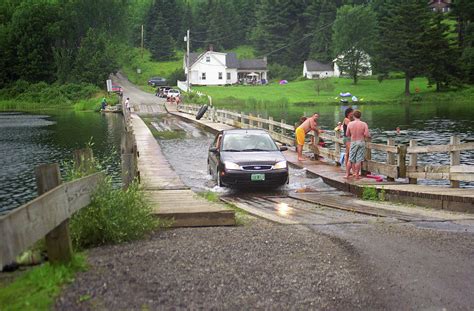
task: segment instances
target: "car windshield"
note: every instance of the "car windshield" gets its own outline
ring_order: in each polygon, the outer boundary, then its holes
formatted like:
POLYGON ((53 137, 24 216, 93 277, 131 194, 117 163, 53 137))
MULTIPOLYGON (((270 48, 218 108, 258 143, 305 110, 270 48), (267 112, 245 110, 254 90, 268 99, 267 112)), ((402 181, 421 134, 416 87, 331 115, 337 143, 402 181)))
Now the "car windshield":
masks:
POLYGON ((229 133, 225 135, 224 134, 224 138, 222 151, 234 152, 271 151, 277 151, 278 149, 276 145, 268 134, 256 133, 229 133))

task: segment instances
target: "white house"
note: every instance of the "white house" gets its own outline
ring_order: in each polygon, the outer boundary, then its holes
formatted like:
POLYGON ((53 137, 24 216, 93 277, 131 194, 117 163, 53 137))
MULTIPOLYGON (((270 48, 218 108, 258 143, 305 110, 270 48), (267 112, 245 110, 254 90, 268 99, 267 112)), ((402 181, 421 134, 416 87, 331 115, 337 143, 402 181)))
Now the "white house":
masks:
POLYGON ((189 77, 190 84, 195 85, 219 85, 234 84, 240 81, 251 81, 256 83, 267 79, 267 59, 258 59, 238 60, 235 53, 221 53, 210 50, 203 53, 190 53, 189 57, 190 63, 189 75, 186 65, 186 55, 183 66, 187 77, 189 77))
POLYGON ((334 76, 334 69, 332 64, 327 64, 312 60, 308 60, 304 62, 303 69, 303 76, 309 79, 320 79, 334 76))
MULTIPOLYGON (((360 67, 367 69, 366 70, 358 72, 360 76, 371 76, 372 72, 370 60, 370 56, 364 52, 361 52, 362 54, 361 58, 360 67)), ((333 60, 334 66, 334 76, 338 77, 343 76, 348 74, 343 72, 342 72, 340 68, 337 63, 337 62, 342 60, 344 59, 344 55, 340 55, 335 59, 333 60)))

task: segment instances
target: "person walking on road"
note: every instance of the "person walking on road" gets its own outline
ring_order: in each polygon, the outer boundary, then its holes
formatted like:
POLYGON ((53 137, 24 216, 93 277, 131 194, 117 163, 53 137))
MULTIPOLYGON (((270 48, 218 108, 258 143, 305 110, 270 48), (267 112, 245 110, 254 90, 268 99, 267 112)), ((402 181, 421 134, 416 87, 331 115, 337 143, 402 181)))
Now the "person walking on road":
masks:
POLYGON ((125 108, 128 109, 126 110, 130 112, 130 100, 127 96, 127 98, 125 102, 125 108))
POLYGON ((364 159, 365 151, 365 139, 370 137, 368 126, 366 123, 360 120, 362 113, 357 109, 353 114, 354 120, 349 123, 347 127, 347 135, 351 140, 351 144, 349 154, 349 159, 350 163, 346 167, 346 173, 345 178, 349 178, 350 169, 353 168, 354 179, 360 179, 360 173, 361 165, 364 159))
MULTIPOLYGON (((298 161, 304 161, 305 159, 302 154, 305 141, 305 137, 308 132, 311 131, 317 131, 317 119, 319 118, 319 114, 314 112, 313 116, 307 118, 301 125, 297 127, 295 133, 297 145, 297 147, 296 145, 298 157, 298 161)), ((314 143, 314 136, 312 139, 312 143, 314 143)))

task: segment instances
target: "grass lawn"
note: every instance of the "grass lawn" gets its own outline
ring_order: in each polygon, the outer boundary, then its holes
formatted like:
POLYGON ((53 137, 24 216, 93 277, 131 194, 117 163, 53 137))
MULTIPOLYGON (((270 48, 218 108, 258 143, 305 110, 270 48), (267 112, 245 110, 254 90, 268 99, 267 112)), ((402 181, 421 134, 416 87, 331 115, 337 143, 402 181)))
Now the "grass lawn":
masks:
POLYGON ((17 278, 11 284, 0 286, 0 310, 51 310, 56 297, 60 292, 62 286, 74 280, 75 273, 86 269, 86 261, 84 255, 75 255, 71 263, 66 265, 52 265, 49 263, 45 263, 39 266, 33 268, 17 278))
MULTIPOLYGON (((354 85, 351 79, 343 78, 331 78, 331 82, 334 87, 331 91, 325 90, 321 90, 318 97, 315 87, 315 80, 291 81, 286 85, 279 85, 277 81, 265 86, 229 86, 227 87, 217 86, 195 87, 193 88, 211 96, 217 101, 231 97, 244 100, 252 99, 266 101, 284 100, 290 103, 306 102, 325 103, 333 103, 338 102, 338 94, 342 92, 349 92, 358 97, 361 101, 368 102, 382 102, 398 100, 404 97, 404 79, 385 80, 381 83, 374 79, 360 80, 358 84, 354 85)), ((433 92, 433 88, 428 88, 426 78, 417 78, 412 81, 411 86, 412 93, 418 87, 421 94, 426 93, 433 92)))

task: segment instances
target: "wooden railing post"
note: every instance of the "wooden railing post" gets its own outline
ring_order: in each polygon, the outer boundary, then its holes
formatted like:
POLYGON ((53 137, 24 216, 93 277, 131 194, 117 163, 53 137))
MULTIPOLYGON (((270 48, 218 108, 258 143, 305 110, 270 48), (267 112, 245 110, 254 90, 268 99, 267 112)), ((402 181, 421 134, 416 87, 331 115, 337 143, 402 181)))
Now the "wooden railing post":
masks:
MULTIPOLYGON (((412 167, 416 168, 417 164, 417 153, 411 153, 409 156, 409 166, 412 167)), ((416 147, 417 145, 417 141, 415 140, 410 140, 409 142, 409 146, 412 147, 416 147)), ((412 184, 417 184, 417 178, 409 178, 409 183, 412 184)))
POLYGON ((339 161, 339 160, 341 156, 341 144, 336 140, 340 139, 341 136, 340 131, 336 131, 335 134, 335 138, 336 138, 334 147, 335 149, 335 156, 337 157, 335 160, 337 166, 341 166, 341 164, 339 161))
POLYGON ((253 114, 249 113, 249 128, 253 128, 254 127, 253 114))
MULTIPOLYGON (((68 220, 65 220, 46 235, 46 244, 49 261, 54 264, 57 263, 64 263, 69 262, 72 258, 73 253, 72 248, 68 225, 68 220)), ((58 164, 47 164, 38 166, 35 170, 37 188, 39 196, 60 185, 61 181, 59 166, 58 164)))
POLYGON ((245 116, 244 112, 241 112, 240 117, 241 115, 241 128, 245 128, 247 127, 245 121, 245 116))
MULTIPOLYGON (((367 169, 369 166, 368 162, 372 160, 372 149, 369 148, 367 143, 370 142, 370 138, 366 140, 366 145, 365 150, 364 159, 367 163, 367 169)), ((366 175, 370 172, 367 170, 367 171, 361 168, 361 173, 362 175, 366 175)))
POLYGON ((73 156, 74 168, 79 171, 83 173, 92 173, 93 165, 93 153, 92 149, 88 148, 84 148, 86 149, 81 149, 73 151, 73 156))
POLYGON ((261 116, 259 113, 257 116, 258 119, 257 124, 258 128, 263 128, 263 125, 261 121, 261 116))
MULTIPOLYGON (((450 166, 453 166, 460 165, 460 151, 451 151, 450 154, 450 166)), ((460 144, 460 138, 456 136, 451 136, 450 141, 450 145, 456 145, 460 144)), ((459 188, 460 186, 460 181, 450 180, 450 184, 452 188, 459 188)))
POLYGON ((406 178, 406 162, 407 146, 405 145, 401 145, 399 146, 398 161, 398 177, 401 178, 406 178))
POLYGON ((121 153, 122 175, 122 184, 124 189, 128 188, 138 174, 137 171, 137 164, 138 152, 136 144, 134 135, 132 131, 126 131, 122 134, 121 149, 121 153))
POLYGON ((274 133, 273 117, 269 116, 268 119, 269 120, 268 129, 269 130, 270 134, 274 133))
POLYGON ((284 126, 285 124, 285 120, 283 119, 281 119, 280 126, 280 141, 284 141, 283 140, 285 134, 285 130, 284 126))
MULTIPOLYGON (((387 164, 391 165, 395 165, 396 160, 395 158, 395 154, 391 152, 387 152, 386 161, 387 164)), ((388 138, 387 141, 387 145, 390 146, 395 146, 395 140, 392 138, 388 138)), ((389 181, 393 181, 396 179, 393 177, 387 177, 387 180, 389 181)))

